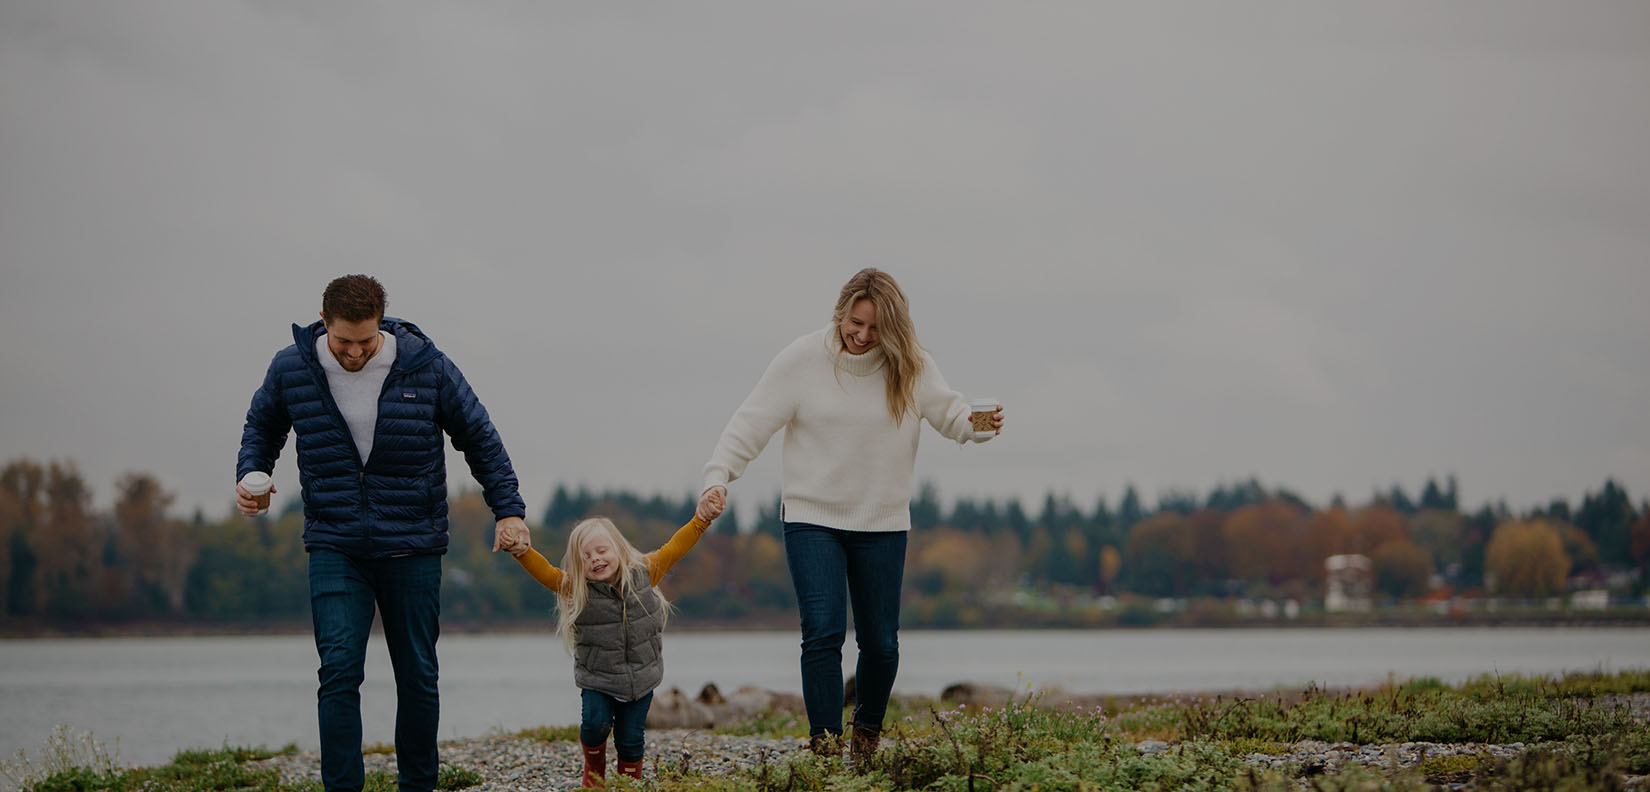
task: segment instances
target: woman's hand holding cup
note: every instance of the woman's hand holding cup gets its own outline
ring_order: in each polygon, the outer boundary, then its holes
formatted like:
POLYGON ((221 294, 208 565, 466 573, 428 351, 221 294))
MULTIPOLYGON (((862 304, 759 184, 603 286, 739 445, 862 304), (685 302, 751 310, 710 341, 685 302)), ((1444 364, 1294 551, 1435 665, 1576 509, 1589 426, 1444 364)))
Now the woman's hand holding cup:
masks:
POLYGON ((976 442, 985 442, 1000 434, 1004 424, 1003 409, 996 399, 988 398, 977 398, 968 401, 973 434, 972 439, 976 442))

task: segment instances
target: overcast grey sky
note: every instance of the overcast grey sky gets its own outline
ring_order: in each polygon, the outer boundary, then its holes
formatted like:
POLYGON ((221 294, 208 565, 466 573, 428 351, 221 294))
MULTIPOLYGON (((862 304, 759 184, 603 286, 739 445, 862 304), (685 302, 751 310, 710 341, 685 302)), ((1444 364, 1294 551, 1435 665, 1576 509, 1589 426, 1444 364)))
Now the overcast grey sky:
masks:
MULTIPOLYGON (((336 274, 371 272, 388 286, 392 313, 416 321, 463 368, 501 429, 535 520, 556 483, 688 494, 725 421, 780 347, 826 322, 837 288, 862 265, 888 269, 907 290, 920 337, 954 388, 1005 403, 1009 428, 992 444, 959 448, 926 429, 917 478, 937 482, 942 497, 1068 494, 1085 509, 1134 483, 1146 497, 1255 476, 1320 502, 1455 473, 1468 506, 1503 497, 1519 508, 1596 489, 1611 475, 1642 499, 1650 490, 1650 7, 1644 2, 818 3, 0 2, 0 458, 73 458, 106 505, 121 471, 149 470, 179 494, 179 509, 227 513, 242 418, 271 355, 318 312, 320 289, 336 274)), ((778 491, 778 438, 734 491, 742 508, 778 491)), ((285 497, 297 493, 290 445, 275 474, 285 497)))

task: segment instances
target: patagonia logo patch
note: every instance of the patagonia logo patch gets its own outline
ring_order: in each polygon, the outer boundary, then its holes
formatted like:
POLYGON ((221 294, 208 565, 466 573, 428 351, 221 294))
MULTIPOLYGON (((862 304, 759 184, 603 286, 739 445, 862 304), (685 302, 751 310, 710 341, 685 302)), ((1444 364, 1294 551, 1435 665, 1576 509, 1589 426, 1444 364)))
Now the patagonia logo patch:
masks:
POLYGON ((416 398, 416 392, 410 391, 402 391, 401 395, 403 399, 412 399, 416 398))

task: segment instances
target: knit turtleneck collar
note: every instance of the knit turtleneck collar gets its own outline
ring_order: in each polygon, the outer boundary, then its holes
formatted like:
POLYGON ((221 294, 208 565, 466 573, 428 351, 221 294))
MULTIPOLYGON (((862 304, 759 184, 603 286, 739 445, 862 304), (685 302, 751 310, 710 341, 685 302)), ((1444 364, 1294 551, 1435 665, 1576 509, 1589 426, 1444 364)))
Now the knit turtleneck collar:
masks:
POLYGON ((844 349, 838 328, 833 325, 827 327, 825 331, 827 353, 835 359, 836 368, 853 376, 871 376, 882 368, 885 362, 883 350, 880 344, 859 355, 851 354, 844 349))

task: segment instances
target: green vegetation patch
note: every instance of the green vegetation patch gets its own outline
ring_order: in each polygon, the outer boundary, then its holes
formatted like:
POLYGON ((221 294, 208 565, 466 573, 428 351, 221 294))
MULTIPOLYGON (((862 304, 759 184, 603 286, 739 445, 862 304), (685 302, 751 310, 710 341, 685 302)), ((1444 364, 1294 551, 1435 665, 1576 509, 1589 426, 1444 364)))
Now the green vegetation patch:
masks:
POLYGON ((576 724, 568 726, 544 726, 526 729, 516 732, 512 736, 516 738, 550 742, 578 741, 579 737, 579 728, 576 724))
POLYGON ((1427 782, 1439 784, 1464 783, 1471 780, 1479 766, 1485 761, 1484 757, 1473 755, 1454 755, 1427 759, 1419 765, 1419 770, 1427 782))
POLYGON ((710 733, 734 736, 765 736, 795 738, 802 738, 808 736, 808 728, 804 716, 795 713, 767 711, 748 720, 716 726, 710 733))
MULTIPOLYGON (((1198 700, 1157 711, 1159 730, 1162 718, 1180 718, 1181 738, 1241 739, 1246 738, 1293 743, 1304 739, 1351 743, 1426 742, 1538 743, 1560 741, 1573 736, 1592 736, 1621 733, 1633 724, 1625 706, 1576 695, 1574 690, 1621 690, 1637 682, 1605 680, 1595 675, 1557 681, 1522 677, 1476 680, 1458 688, 1437 687, 1430 684, 1391 686, 1368 692, 1337 695, 1311 689, 1297 700, 1275 697, 1198 700)), ((1149 728, 1154 721, 1139 715, 1128 722, 1149 728)))

